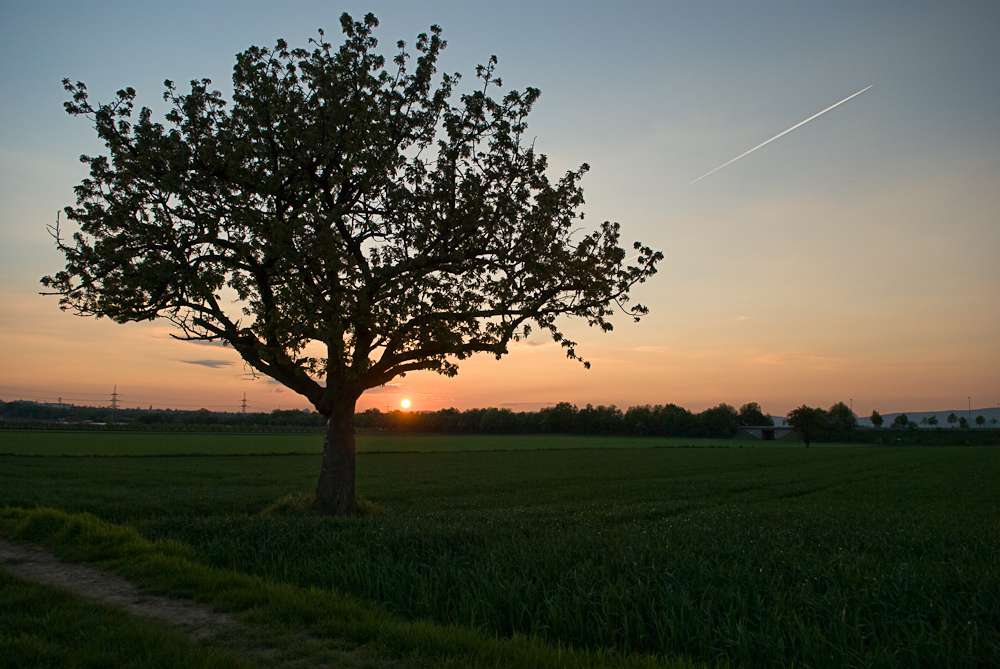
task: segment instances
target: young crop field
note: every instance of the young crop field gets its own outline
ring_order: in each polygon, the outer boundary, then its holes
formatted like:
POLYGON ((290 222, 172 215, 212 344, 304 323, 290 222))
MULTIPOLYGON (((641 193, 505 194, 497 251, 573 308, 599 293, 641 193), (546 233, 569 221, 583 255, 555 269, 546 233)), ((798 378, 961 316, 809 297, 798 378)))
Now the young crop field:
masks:
MULTIPOLYGON (((157 432, 117 431, 78 432, 62 430, 0 430, 0 454, 97 456, 298 454, 322 453, 323 439, 322 434, 157 432)), ((754 440, 708 439, 689 438, 539 435, 517 436, 483 435, 444 435, 360 434, 357 438, 358 453, 413 452, 445 452, 611 448, 720 447, 745 446, 801 446, 795 442, 763 442, 754 440)))
POLYGON ((404 621, 434 621, 504 639, 526 638, 620 658, 653 656, 735 666, 1000 666, 1000 449, 985 447, 889 448, 742 448, 730 440, 728 448, 598 448, 424 452, 420 445, 358 455, 359 491, 387 514, 336 520, 275 503, 290 495, 305 496, 315 484, 320 455, 137 457, 0 457, 0 507, 50 506, 72 513, 87 511, 149 539, 175 541, 203 564, 284 587, 340 593, 404 621))

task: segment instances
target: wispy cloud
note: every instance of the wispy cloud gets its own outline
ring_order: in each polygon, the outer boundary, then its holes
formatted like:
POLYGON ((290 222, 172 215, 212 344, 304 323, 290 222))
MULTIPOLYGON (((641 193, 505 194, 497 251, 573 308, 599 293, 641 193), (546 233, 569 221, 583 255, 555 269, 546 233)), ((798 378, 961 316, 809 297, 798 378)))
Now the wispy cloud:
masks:
POLYGON ((215 369, 234 365, 234 363, 230 361, 207 359, 205 360, 179 360, 184 363, 203 366, 215 369))
POLYGON ((231 348, 228 343, 220 340, 205 341, 199 340, 187 340, 179 339, 175 336, 178 332, 166 329, 158 329, 145 334, 147 338, 157 341, 161 341, 180 342, 202 346, 224 348, 231 348))
POLYGON ((227 342, 222 341, 218 340, 208 341, 195 340, 193 341, 187 341, 184 343, 196 344, 194 345, 205 346, 223 348, 231 348, 227 342))
POLYGON ((508 408, 512 409, 522 407, 542 407, 555 406, 556 402, 509 402, 500 404, 500 407, 508 408))
POLYGON ((387 385, 374 387, 364 391, 363 395, 370 395, 391 394, 398 393, 401 384, 385 384, 387 385))
POLYGON ((794 362, 800 364, 805 363, 814 364, 828 364, 836 361, 839 356, 793 353, 777 354, 759 356, 753 359, 755 362, 763 364, 781 364, 794 362))

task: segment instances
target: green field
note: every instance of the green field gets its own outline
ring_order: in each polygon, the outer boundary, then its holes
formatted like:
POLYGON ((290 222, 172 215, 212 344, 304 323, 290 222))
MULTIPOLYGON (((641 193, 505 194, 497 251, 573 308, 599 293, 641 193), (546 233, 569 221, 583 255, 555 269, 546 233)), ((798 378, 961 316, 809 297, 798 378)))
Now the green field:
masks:
MULTIPOLYGON (((269 434, 251 433, 229 434, 209 433, 108 431, 76 432, 61 430, 0 430, 0 454, 103 456, 132 455, 188 455, 305 454, 322 452, 323 437, 319 434, 269 434)), ((476 435, 428 435, 360 434, 357 438, 358 453, 502 451, 607 448, 721 447, 744 446, 801 446, 795 442, 765 442, 748 440, 680 438, 645 438, 601 436, 528 435, 524 436, 476 435)))
MULTIPOLYGON (((627 658, 647 655, 744 666, 1000 666, 1000 449, 984 447, 894 448, 595 448, 507 451, 495 446, 475 452, 363 453, 358 458, 359 491, 386 509, 389 515, 338 520, 300 512, 265 512, 277 499, 312 489, 319 466, 318 446, 314 455, 109 458, 0 456, 0 506, 50 506, 70 512, 90 512, 108 522, 133 528, 144 538, 175 540, 203 564, 287 588, 339 592, 404 621, 428 620, 483 632, 487 638, 524 638, 627 658)), ((390 437, 398 452, 423 450, 438 437, 390 437), (397 445, 415 439, 412 449, 397 445)))

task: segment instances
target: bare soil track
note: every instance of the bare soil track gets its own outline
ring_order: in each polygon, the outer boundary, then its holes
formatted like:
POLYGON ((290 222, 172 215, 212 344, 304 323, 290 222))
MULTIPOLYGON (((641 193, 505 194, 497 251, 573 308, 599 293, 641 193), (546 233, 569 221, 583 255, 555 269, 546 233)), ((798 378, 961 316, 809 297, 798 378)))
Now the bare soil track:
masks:
POLYGON ((135 585, 114 574, 91 566, 61 562, 51 554, 0 539, 0 564, 2 568, 22 578, 68 591, 87 599, 122 609, 131 614, 152 618, 180 628, 195 639, 214 635, 235 622, 228 614, 212 611, 194 602, 141 593, 135 585))
POLYGON ((133 615, 146 617, 173 626, 192 638, 212 640, 263 666, 366 668, 376 666, 399 667, 399 661, 379 657, 365 646, 332 639, 318 639, 307 634, 294 635, 286 648, 271 647, 268 642, 254 643, 254 625, 230 614, 214 611, 193 601, 143 593, 132 583, 115 574, 92 566, 62 562, 52 554, 0 538, 0 568, 24 579, 70 592, 88 600, 121 609, 133 615), (242 643, 233 639, 243 639, 250 643, 242 643), (238 649, 232 648, 234 642, 240 645, 238 649))

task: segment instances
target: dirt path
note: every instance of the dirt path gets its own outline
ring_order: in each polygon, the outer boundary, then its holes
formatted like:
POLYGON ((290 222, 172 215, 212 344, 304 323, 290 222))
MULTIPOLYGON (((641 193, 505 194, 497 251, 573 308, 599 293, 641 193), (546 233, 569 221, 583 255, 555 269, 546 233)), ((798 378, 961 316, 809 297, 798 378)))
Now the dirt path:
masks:
POLYGON ((401 667, 399 662, 378 657, 363 645, 339 642, 335 639, 318 639, 303 633, 286 632, 281 648, 273 647, 254 632, 255 626, 228 614, 213 611, 193 601, 141 593, 135 585, 115 574, 92 566, 62 562, 50 553, 18 544, 0 537, 0 568, 27 580, 61 589, 95 602, 116 607, 134 615, 147 617, 174 626, 194 639, 205 639, 269 667, 292 666, 361 668, 366 667, 401 667))
POLYGON ((62 562, 49 553, 23 546, 0 538, 0 567, 22 578, 68 591, 90 600, 120 608, 131 614, 148 617, 179 627, 186 633, 195 638, 214 636, 226 627, 234 623, 232 616, 210 610, 194 602, 140 593, 137 587, 119 576, 91 566, 62 562))

